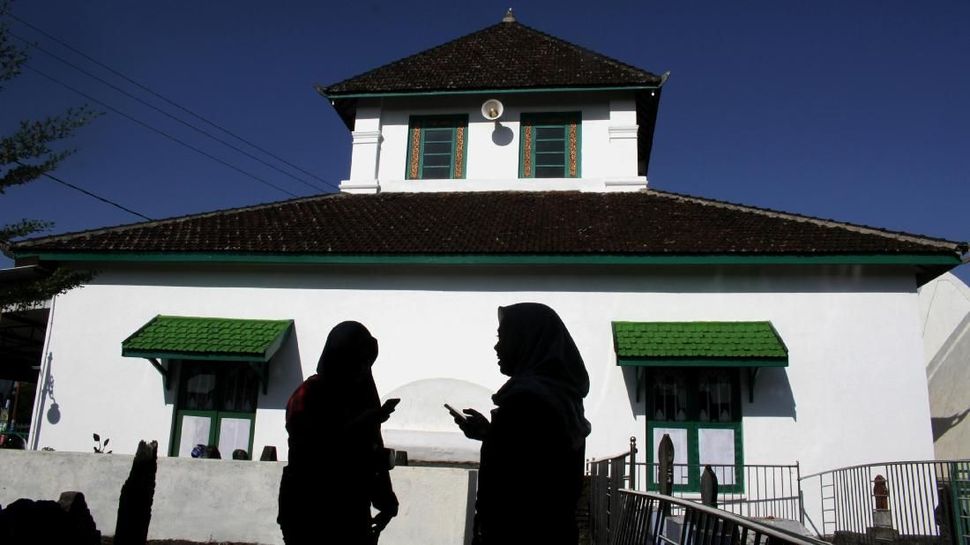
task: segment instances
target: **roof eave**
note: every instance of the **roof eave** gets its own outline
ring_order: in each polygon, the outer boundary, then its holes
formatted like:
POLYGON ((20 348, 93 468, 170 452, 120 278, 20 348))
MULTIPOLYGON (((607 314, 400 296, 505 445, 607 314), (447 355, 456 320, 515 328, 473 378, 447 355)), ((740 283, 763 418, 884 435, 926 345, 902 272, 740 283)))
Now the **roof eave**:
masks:
POLYGON ((655 90, 662 88, 663 80, 655 84, 638 83, 634 84, 623 84, 592 86, 548 86, 505 88, 442 89, 406 90, 385 90, 346 92, 331 91, 327 88, 317 87, 317 91, 326 98, 332 101, 347 99, 400 97, 421 96, 439 96, 477 94, 549 93, 558 92, 587 92, 620 91, 655 90))
MULTIPOLYGON (((332 92, 319 85, 315 87, 318 93, 329 101, 348 129, 354 131, 357 104, 359 99, 476 95, 493 95, 547 93, 592 92, 617 92, 622 91, 633 92, 638 96, 637 104, 638 116, 643 118, 649 126, 649 138, 640 140, 641 151, 645 166, 649 164, 650 151, 652 147, 653 129, 656 118, 660 92, 667 77, 663 77, 656 85, 640 84, 601 86, 534 87, 513 88, 449 89, 432 90, 353 92, 346 93, 332 92), (640 100, 646 95, 655 100, 640 100), (643 108, 641 103, 649 103, 651 107, 643 108)), ((645 169, 641 175, 647 175, 645 169)))
POLYGON ((415 253, 381 254, 365 253, 228 252, 224 251, 200 252, 165 252, 41 250, 24 249, 16 253, 17 262, 48 263, 223 263, 284 265, 288 264, 367 265, 622 265, 689 266, 722 265, 728 266, 775 265, 852 265, 907 266, 916 268, 916 274, 937 276, 963 263, 958 253, 942 252, 919 254, 766 254, 606 254, 590 253, 548 254, 470 253, 455 254, 415 253))

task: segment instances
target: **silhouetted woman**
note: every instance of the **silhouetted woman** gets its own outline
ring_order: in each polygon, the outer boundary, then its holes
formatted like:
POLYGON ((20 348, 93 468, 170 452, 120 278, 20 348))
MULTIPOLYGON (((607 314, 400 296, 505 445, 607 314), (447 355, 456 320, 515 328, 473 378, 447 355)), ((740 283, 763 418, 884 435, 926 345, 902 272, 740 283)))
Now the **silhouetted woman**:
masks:
POLYGON ((577 543, 576 508, 582 485, 585 445, 591 427, 584 416, 583 399, 589 391, 589 379, 584 363, 569 333, 557 314, 547 306, 536 303, 523 303, 499 308, 498 342, 495 347, 501 373, 511 377, 492 398, 497 408, 493 410, 491 423, 474 409, 465 409, 468 419, 455 418, 467 437, 482 440, 478 495, 476 505, 476 545, 509 545, 526 544, 573 545, 577 543))
POLYGON ((356 545, 376 542, 377 535, 397 513, 398 503, 392 489, 388 473, 388 461, 384 453, 380 427, 393 410, 392 402, 381 406, 371 370, 378 353, 377 342, 362 324, 348 321, 339 324, 330 332, 316 370, 291 396, 287 404, 286 426, 289 436, 289 459, 281 480, 278 521, 286 544, 327 543, 356 545), (379 510, 379 515, 371 520, 371 504, 379 510))

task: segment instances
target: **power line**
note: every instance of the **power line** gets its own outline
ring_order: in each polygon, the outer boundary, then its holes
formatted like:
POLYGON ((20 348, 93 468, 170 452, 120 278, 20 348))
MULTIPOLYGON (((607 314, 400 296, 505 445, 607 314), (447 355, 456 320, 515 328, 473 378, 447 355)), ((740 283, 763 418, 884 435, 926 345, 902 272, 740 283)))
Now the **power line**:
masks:
POLYGON ((136 211, 130 209, 106 198, 93 193, 48 173, 43 173, 44 176, 56 182, 78 191, 84 194, 129 213, 152 222, 152 218, 146 216, 136 211))
POLYGON ((9 17, 28 27, 91 62, 171 105, 236 139, 300 172, 309 176, 335 189, 339 189, 335 184, 314 174, 260 146, 238 135, 218 124, 164 96, 145 85, 104 63, 94 58, 66 42, 36 26, 12 14, 8 14, 9 17))
MULTIPOLYGON (((153 219, 138 212, 128 208, 118 203, 89 191, 76 185, 70 183, 49 173, 45 172, 40 174, 58 183, 73 189, 100 201, 134 215, 149 221, 152 221, 153 219)), ((28 166, 23 163, 19 161, 17 163, 23 166, 28 166)))
POLYGON ((250 173, 215 156, 181 140, 170 134, 129 115, 71 86, 33 67, 28 63, 24 63, 20 66, 28 69, 37 74, 72 91, 89 100, 119 115, 180 145, 196 152, 206 157, 261 183, 292 197, 299 196, 269 181, 250 173))
POLYGON ((178 122, 234 150, 307 186, 316 190, 325 190, 325 188, 309 182, 286 171, 192 124, 138 97, 102 78, 45 49, 16 34, 10 33, 14 38, 27 44, 47 55, 128 97, 178 122))

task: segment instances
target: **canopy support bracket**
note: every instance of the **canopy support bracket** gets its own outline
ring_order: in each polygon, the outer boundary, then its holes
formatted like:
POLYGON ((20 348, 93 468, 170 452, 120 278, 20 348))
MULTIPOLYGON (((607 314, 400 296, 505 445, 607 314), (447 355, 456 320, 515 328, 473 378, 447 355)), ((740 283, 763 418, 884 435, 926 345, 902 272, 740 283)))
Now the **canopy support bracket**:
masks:
POLYGON ((757 376, 761 368, 759 367, 747 367, 748 381, 748 386, 749 402, 752 403, 754 402, 754 393, 757 376))
POLYGON ((165 390, 171 390, 171 373, 155 358, 148 357, 150 358, 146 358, 157 371, 161 374, 163 378, 164 386, 165 390))

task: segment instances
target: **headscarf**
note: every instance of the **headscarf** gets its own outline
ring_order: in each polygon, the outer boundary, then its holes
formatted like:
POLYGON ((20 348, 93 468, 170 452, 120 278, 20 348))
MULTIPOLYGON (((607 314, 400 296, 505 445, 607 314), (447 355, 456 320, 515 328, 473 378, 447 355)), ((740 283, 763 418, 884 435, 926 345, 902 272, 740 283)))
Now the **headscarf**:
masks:
POLYGON ((334 327, 329 334, 317 365, 316 371, 326 380, 331 377, 337 380, 345 379, 371 367, 378 356, 378 346, 376 341, 365 326, 355 321, 344 321, 334 327))
POLYGON ((335 326, 329 334, 317 365, 317 373, 320 377, 327 399, 328 405, 341 405, 348 415, 353 416, 364 410, 380 406, 379 397, 372 373, 371 368, 378 355, 378 343, 365 326, 355 321, 345 321, 335 326))
POLYGON ((580 447, 592 428, 584 416, 583 399, 589 392, 589 378, 584 362, 571 336, 556 312, 547 306, 539 303, 521 303, 499 308, 499 333, 508 361, 504 362, 510 378, 491 399, 500 409, 504 403, 513 397, 526 392, 537 397, 549 405, 561 416, 574 447, 580 447))

